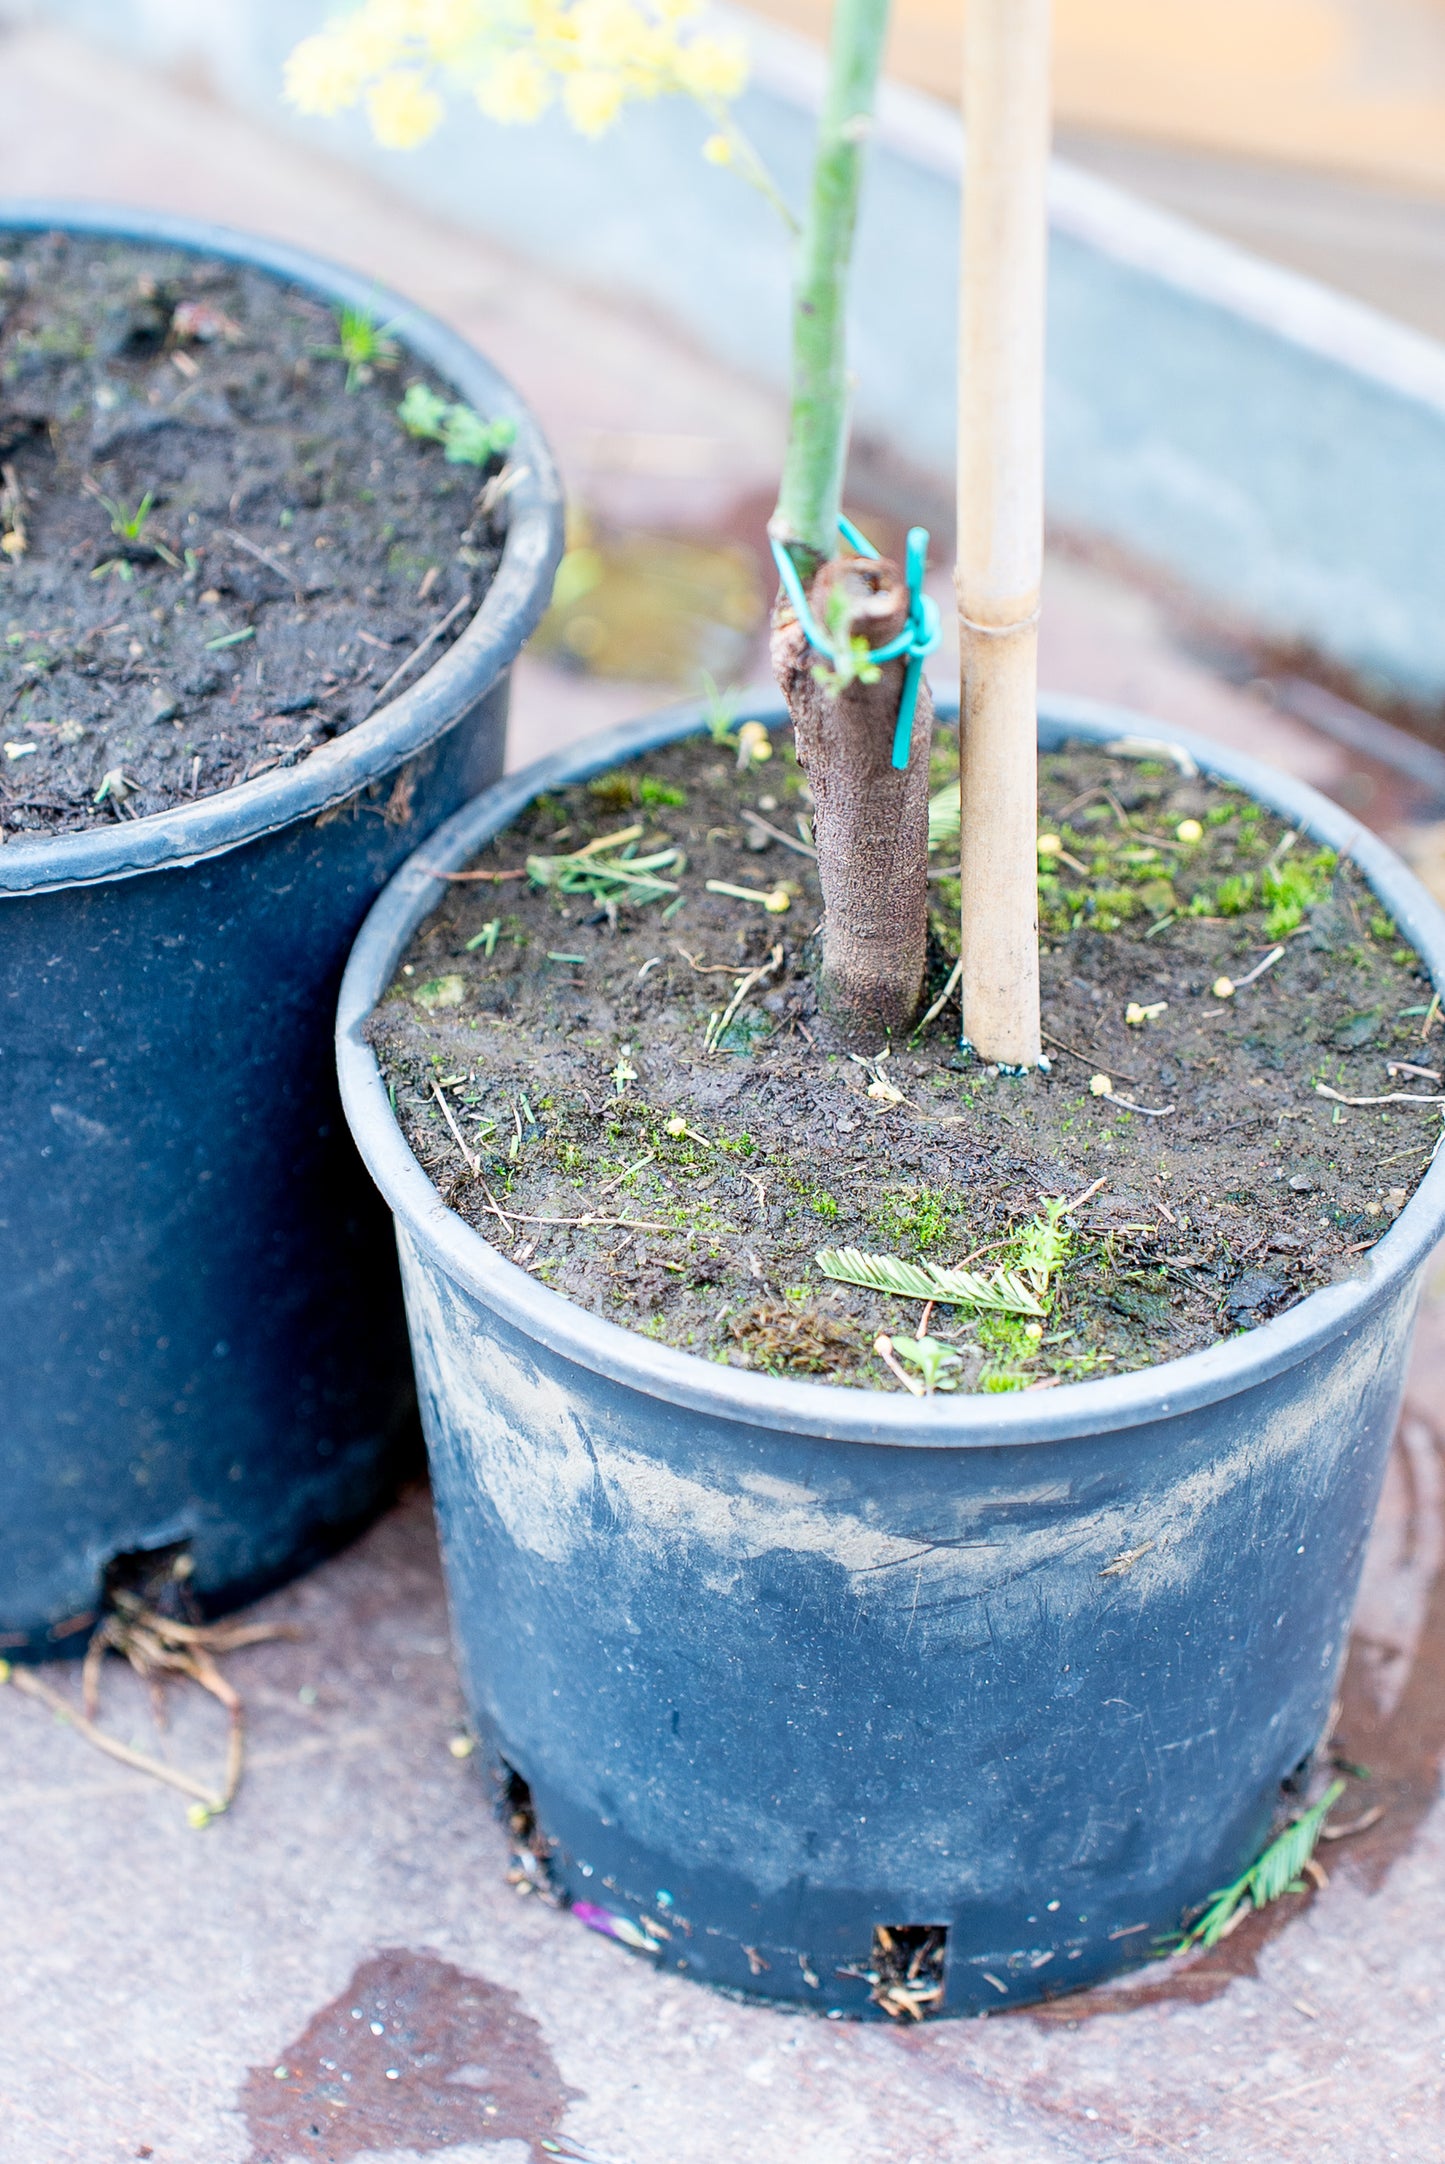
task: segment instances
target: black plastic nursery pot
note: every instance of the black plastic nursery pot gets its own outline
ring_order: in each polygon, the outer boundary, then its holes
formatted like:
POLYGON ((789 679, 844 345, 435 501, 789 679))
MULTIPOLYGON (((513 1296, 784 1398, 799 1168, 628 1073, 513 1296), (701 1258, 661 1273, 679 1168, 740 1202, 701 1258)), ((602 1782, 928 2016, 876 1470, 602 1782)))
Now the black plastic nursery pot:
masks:
MULTIPOLYGON (((449 822, 372 909, 343 982, 338 1041, 345 1110, 371 1172, 394 1211, 460 1659, 475 1723, 514 1804, 529 1800, 553 1882, 587 1921, 664 1966, 752 1996, 881 2019, 866 1978, 878 1926, 944 1931, 942 2013, 977 2014, 1080 1986, 1145 1958, 1190 1908, 1249 1866, 1269 1836, 1283 1781, 1307 1761, 1324 1731, 1402 1386, 1422 1267, 1445 1224, 1445 1158, 1354 1275, 1252 1332, 1153 1369, 1032 1394, 921 1399, 804 1383, 714 1365, 603 1321, 528 1277, 444 1206, 405 1143, 361 1028, 442 889, 429 868, 457 869, 543 789, 585 779, 701 724, 672 714, 594 740, 500 785, 449 822)), ((1040 714, 1042 744, 1160 735, 1354 859, 1439 982, 1445 979, 1445 917, 1393 855, 1317 794, 1247 759, 1114 710, 1055 700, 1040 714)))
POLYGON ((298 765, 148 818, 51 838, 12 838, 0 851, 0 1497, 0 1653, 41 1656, 82 1649, 113 1559, 184 1546, 193 1592, 209 1611, 237 1604, 299 1569, 353 1533, 390 1493, 414 1432, 414 1397, 387 1219, 344 1131, 329 1045, 334 1002, 349 944, 376 893, 423 836, 502 772, 510 663, 546 605, 561 543, 560 488, 536 423, 511 388, 457 336, 371 284, 282 247, 185 220, 59 203, 0 203, 0 228, 98 234, 176 246, 253 265, 332 303, 384 311, 406 343, 479 411, 515 420, 521 477, 498 575, 462 638, 408 692, 298 765), (400 776, 409 818, 383 816, 400 776))

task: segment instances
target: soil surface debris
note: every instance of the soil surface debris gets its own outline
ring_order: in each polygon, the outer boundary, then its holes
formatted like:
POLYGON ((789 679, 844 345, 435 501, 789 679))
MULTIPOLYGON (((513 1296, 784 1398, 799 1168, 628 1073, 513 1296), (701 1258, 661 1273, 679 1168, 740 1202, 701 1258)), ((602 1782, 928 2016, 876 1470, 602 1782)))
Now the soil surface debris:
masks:
POLYGON ((359 316, 350 326, 313 296, 246 266, 122 240, 0 235, 0 839, 60 834, 148 815, 289 765, 368 718, 389 681, 439 626, 404 689, 446 651, 484 595, 499 560, 506 501, 486 488, 498 464, 448 463, 444 444, 408 433, 396 409, 410 386, 447 390, 385 327, 359 316), (348 331, 375 355, 370 362, 345 358, 348 331))
POLYGON ((1044 1021, 1052 1071, 1015 1080, 958 1050, 959 1009, 948 991, 957 941, 955 737, 940 729, 934 749, 930 1022, 911 1037, 853 1049, 829 1041, 813 997, 819 906, 805 783, 786 732, 745 738, 714 727, 591 782, 542 797, 477 860, 485 878, 457 882, 422 929, 370 1026, 408 1141, 450 1206, 532 1274, 599 1315, 714 1361, 818 1381, 892 1390, 1020 1390, 1139 1368, 1255 1327, 1355 1268, 1405 1204, 1442 1132, 1442 1027, 1422 967, 1354 867, 1228 787, 1160 761, 1071 747, 1041 759, 1040 892, 1044 1021), (849 1249, 884 1262, 909 1296, 829 1276, 849 1249), (925 1297, 937 1274, 961 1271, 981 1297, 960 1297, 957 1278, 925 1297))

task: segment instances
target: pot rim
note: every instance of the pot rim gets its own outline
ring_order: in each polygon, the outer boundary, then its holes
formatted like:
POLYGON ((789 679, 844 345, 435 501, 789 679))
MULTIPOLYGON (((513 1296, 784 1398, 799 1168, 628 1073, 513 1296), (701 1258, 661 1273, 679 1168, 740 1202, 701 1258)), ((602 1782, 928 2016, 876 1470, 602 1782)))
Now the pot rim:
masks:
POLYGON ((520 395, 465 339, 410 302, 366 278, 290 246, 203 221, 86 201, 0 198, 0 233, 53 231, 175 246, 253 267, 332 302, 362 307, 390 316, 405 347, 440 373, 478 411, 512 419, 526 476, 509 493, 510 513, 500 566, 479 608, 447 652, 404 691, 342 737, 331 740, 300 763, 134 821, 52 837, 13 837, 0 850, 0 894, 38 893, 184 866, 235 848, 335 807, 430 744, 495 685, 545 610, 564 543, 561 481, 539 425, 520 395))
MULTIPOLYGON (((458 869, 539 793, 591 777, 707 725, 699 707, 674 707, 584 740, 505 778, 452 817, 393 876, 364 921, 342 982, 337 1019, 338 1068, 344 1108, 361 1155, 398 1222, 463 1288, 509 1323, 583 1368, 693 1413, 833 1440, 916 1447, 971 1448, 1038 1443, 1105 1433, 1192 1412, 1291 1369, 1334 1340, 1363 1330, 1375 1310, 1402 1291, 1445 1229, 1445 1149, 1438 1154, 1406 1207, 1355 1273, 1252 1331, 1152 1367, 1035 1392, 926 1398, 780 1379, 714 1364, 602 1319, 527 1275, 444 1204, 403 1137, 363 1025, 389 985, 412 933, 448 889, 439 874, 458 869)), ((1038 702, 1044 742, 1142 737, 1188 751, 1202 771, 1234 783, 1354 861, 1423 960, 1437 989, 1445 984, 1445 914, 1395 854, 1346 812, 1309 787, 1249 757, 1129 709, 1046 693, 1038 702)), ((773 727, 787 720, 782 701, 758 700, 745 712, 773 727)), ((957 709, 940 706, 939 719, 954 719, 957 709)))

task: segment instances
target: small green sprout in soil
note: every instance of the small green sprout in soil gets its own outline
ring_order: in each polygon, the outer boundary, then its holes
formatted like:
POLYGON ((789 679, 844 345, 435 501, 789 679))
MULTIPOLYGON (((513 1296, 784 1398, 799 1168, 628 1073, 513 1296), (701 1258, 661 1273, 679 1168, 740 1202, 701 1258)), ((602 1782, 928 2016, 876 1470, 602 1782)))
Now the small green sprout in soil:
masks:
POLYGON ((958 1389, 959 1373, 963 1366, 962 1358, 953 1348, 926 1335, 917 1339, 896 1335, 891 1340, 892 1349, 908 1365, 917 1369, 927 1395, 939 1391, 950 1392, 958 1389))
POLYGON ((410 385, 398 408, 398 416, 407 432, 417 438, 442 443, 447 463, 483 467, 510 448, 516 439, 516 424, 504 417, 487 422, 466 404, 448 401, 426 385, 418 381, 410 385))
POLYGON ((372 379, 376 371, 394 368, 399 358, 400 348, 390 333, 391 326, 381 325, 368 309, 344 305, 335 313, 336 337, 335 343, 313 348, 316 357, 340 360, 346 364, 345 390, 350 395, 372 379))
MULTIPOLYGON (((1039 859, 1043 1008, 1052 1071, 1013 1081, 959 1054, 956 1004, 892 1045, 835 1050, 816 1005, 817 868, 741 816, 759 802, 756 753, 735 757, 750 722, 667 745, 630 766, 539 799, 482 853, 480 869, 528 873, 502 935, 483 890, 454 888, 416 936, 404 970, 369 1025, 410 1142, 446 1201, 489 1239, 498 1235, 491 1206, 570 1224, 527 1227, 530 1270, 592 1312, 702 1357, 784 1376, 913 1393, 1015 1392, 1145 1367, 1253 1328, 1356 1268, 1408 1199, 1442 1133, 1438 1106, 1335 1101, 1396 1094, 1387 1063, 1439 1061, 1440 1017, 1420 968, 1355 871, 1228 787, 1165 765, 1072 746, 1041 760, 1039 859), (474 1077, 463 1119, 475 1177, 431 1094, 431 1073, 463 1068, 474 1077), (788 883, 789 910, 773 917, 757 901, 788 883), (1240 880, 1236 915, 1216 907, 1228 880, 1240 880), (513 1111, 523 1093, 537 1109, 524 1128, 513 1111)), ((936 818, 933 943, 924 1013, 945 993, 957 949, 956 835, 936 818)), ((761 730, 774 806, 799 775, 788 733, 761 730)), ((957 755, 942 730, 939 773, 957 755)))
POLYGON ((154 492, 147 491, 133 510, 127 510, 124 504, 109 496, 102 495, 98 498, 110 519, 112 533, 120 539, 137 543, 143 539, 155 502, 154 492))
POLYGON ((737 719, 742 693, 734 688, 720 689, 710 674, 704 670, 701 674, 701 685, 704 703, 704 716, 709 735, 714 745, 732 745, 738 724, 737 719))

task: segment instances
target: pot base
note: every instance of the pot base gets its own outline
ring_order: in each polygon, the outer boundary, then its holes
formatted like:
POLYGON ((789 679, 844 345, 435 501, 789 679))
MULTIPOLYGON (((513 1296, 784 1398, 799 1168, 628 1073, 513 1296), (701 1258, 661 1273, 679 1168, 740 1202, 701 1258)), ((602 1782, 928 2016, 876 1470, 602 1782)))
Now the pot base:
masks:
MULTIPOLYGON (((1163 1887, 1114 1886, 1085 1913, 1065 1910, 1061 1899, 1013 1908, 963 1900, 956 1906, 908 1891, 840 1888, 799 1880, 767 1894, 734 1874, 648 1853, 619 1828, 545 1788, 534 1792, 505 1758, 498 1758, 493 1775, 527 1875, 580 1922, 656 1967, 752 2002, 809 2011, 832 2020, 909 2022, 926 2019, 979 2017, 1075 1992, 1168 1957, 1185 1910, 1198 1902, 1198 1872, 1163 1887)), ((1265 1826, 1287 1798, 1276 1792, 1251 1798, 1243 1817, 1265 1826)))

